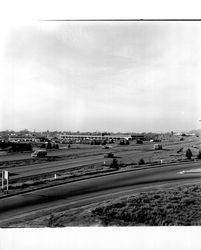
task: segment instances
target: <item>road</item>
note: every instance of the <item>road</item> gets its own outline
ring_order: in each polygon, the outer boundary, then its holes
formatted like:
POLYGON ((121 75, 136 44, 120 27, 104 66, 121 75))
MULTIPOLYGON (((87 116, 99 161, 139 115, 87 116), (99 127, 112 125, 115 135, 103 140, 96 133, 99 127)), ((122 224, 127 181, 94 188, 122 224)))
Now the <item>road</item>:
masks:
MULTIPOLYGON (((77 147, 73 146, 74 148, 67 149, 53 150, 48 150, 48 156, 64 156, 76 154, 82 154, 87 153, 100 152, 102 151, 101 147, 95 146, 83 148, 79 148, 77 145, 77 147)), ((0 162, 16 161, 21 160, 26 160, 31 159, 31 153, 29 152, 25 152, 23 153, 12 153, 4 155, 0 155, 0 162)))
POLYGON ((0 200, 0 225, 1 227, 5 226, 7 222, 20 217, 36 213, 36 211, 40 212, 45 209, 48 214, 50 208, 66 207, 65 208, 77 207, 99 201, 125 194, 138 192, 146 189, 146 191, 152 190, 155 187, 163 185, 173 185, 181 183, 188 183, 197 182, 201 183, 201 174, 179 174, 182 170, 197 169, 201 168, 200 164, 193 163, 186 165, 181 164, 179 165, 162 167, 139 170, 114 174, 93 178, 91 178, 70 183, 43 189, 28 193, 5 198, 0 200))
MULTIPOLYGON (((60 149, 61 150, 48 150, 48 156, 63 156, 75 154, 96 153, 96 152, 101 154, 103 150, 102 151, 102 146, 88 145, 73 144, 70 149, 62 148, 62 145, 60 149)), ((154 146, 155 142, 151 143, 147 141, 146 141, 142 144, 135 144, 135 142, 133 142, 129 145, 125 146, 121 146, 116 144, 111 144, 112 148, 112 150, 116 151, 121 150, 141 150, 141 151, 153 149, 153 144, 154 146)), ((26 160, 31 159, 31 154, 30 152, 18 153, 11 153, 7 154, 6 152, 2 152, 0 155, 0 163, 3 162, 11 161, 26 160)), ((187 146, 185 147, 190 146, 194 144, 197 144, 199 141, 198 142, 194 140, 189 140, 191 141, 178 141, 174 142, 172 141, 162 142, 163 146, 166 148, 178 147, 187 146)))
POLYGON ((13 174, 13 176, 11 176, 11 179, 15 179, 15 178, 32 176, 50 173, 54 173, 54 172, 68 169, 87 165, 94 164, 101 162, 103 162, 103 155, 98 155, 100 156, 81 157, 81 158, 58 161, 45 163, 37 164, 8 168, 4 168, 4 169, 8 169, 9 172, 13 174))
MULTIPOLYGON (((22 177, 26 177, 51 173, 56 173, 54 172, 73 168, 78 167, 100 163, 107 162, 105 163, 111 162, 112 158, 104 158, 104 153, 108 152, 109 151, 104 151, 99 155, 87 156, 83 157, 79 157, 75 159, 68 159, 57 161, 35 164, 20 166, 10 166, 12 167, 7 166, 1 167, 5 170, 7 170, 12 174, 11 176, 11 180, 22 177)), ((120 157, 122 157, 127 155, 131 155, 137 152, 139 152, 135 150, 130 150, 128 151, 115 153, 115 156, 120 157)))
MULTIPOLYGON (((0 169, 7 170, 11 173, 11 177, 12 181, 19 178, 52 173, 72 168, 85 166, 87 165, 91 165, 104 162, 109 163, 111 159, 104 158, 104 153, 112 152, 118 157, 122 158, 126 156, 131 157, 138 159, 142 154, 148 158, 159 153, 156 151, 153 152, 153 145, 149 143, 142 145, 138 144, 134 145, 114 147, 108 150, 100 147, 92 148, 71 149, 67 150, 53 151, 48 152, 48 156, 54 156, 65 157, 63 158, 52 161, 34 164, 29 164, 29 162, 25 165, 19 165, 22 163, 15 164, 14 162, 10 165, 1 165, 0 169), (71 159, 67 158, 71 155, 71 159), (89 150, 91 155, 86 155, 90 153, 89 150), (72 157, 77 157, 73 159, 72 157)), ((165 147, 166 151, 160 152, 161 157, 166 157, 166 154, 170 154, 168 150, 173 146, 167 144, 165 147)), ((30 154, 23 155, 19 154, 12 157, 26 157, 30 158, 30 154)), ((0 162, 5 158, 0 157, 0 162)), ((9 156, 6 156, 7 161, 9 158, 9 156)))

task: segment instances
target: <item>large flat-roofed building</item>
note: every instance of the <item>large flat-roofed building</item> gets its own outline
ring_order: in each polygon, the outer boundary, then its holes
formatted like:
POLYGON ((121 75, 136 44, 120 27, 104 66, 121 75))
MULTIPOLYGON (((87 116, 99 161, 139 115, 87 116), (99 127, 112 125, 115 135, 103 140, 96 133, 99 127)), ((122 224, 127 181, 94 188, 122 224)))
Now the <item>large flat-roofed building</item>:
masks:
POLYGON ((104 136, 100 135, 83 135, 79 134, 75 135, 69 134, 62 134, 61 136, 60 134, 60 139, 63 140, 90 140, 88 141, 97 140, 102 141, 106 140, 107 141, 112 140, 117 141, 115 140, 120 140, 125 139, 123 140, 128 140, 132 139, 131 136, 123 135, 102 135, 104 136))
POLYGON ((11 135, 10 137, 9 135, 8 141, 11 142, 30 142, 28 143, 35 142, 40 142, 40 140, 33 136, 29 135, 20 135, 22 136, 15 135, 11 135))
POLYGON ((13 142, 31 142, 35 141, 35 138, 28 136, 9 136, 8 141, 13 142))

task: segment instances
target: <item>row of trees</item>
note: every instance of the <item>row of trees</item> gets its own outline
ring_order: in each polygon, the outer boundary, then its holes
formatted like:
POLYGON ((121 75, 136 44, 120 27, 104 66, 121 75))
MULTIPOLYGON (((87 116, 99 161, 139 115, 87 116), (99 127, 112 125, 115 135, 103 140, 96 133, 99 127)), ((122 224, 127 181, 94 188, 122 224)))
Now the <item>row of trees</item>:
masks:
POLYGON ((25 143, 9 142, 0 142, 0 148, 4 150, 6 150, 10 152, 19 152, 28 151, 32 151, 32 145, 29 143, 25 143))
POLYGON ((41 148, 52 149, 59 149, 59 145, 56 143, 47 142, 49 143, 45 143, 41 144, 41 148))
MULTIPOLYGON (((186 151, 186 155, 187 159, 191 159, 193 155, 193 154, 190 148, 189 147, 186 151)), ((197 155, 197 159, 201 159, 201 152, 200 149, 197 155)))

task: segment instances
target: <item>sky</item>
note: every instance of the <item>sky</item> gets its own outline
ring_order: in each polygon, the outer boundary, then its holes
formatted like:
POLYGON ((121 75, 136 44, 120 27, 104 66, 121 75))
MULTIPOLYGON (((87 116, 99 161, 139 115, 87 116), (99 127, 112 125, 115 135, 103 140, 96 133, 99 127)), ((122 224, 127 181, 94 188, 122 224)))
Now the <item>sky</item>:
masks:
POLYGON ((40 131, 48 130, 67 131, 96 131, 131 132, 154 132, 187 131, 198 128, 201 117, 201 83, 201 22, 142 22, 138 21, 112 22, 56 22, 38 21, 28 24, 12 25, 2 33, 0 45, 0 64, 1 68, 0 75, 1 94, 0 103, 0 130, 19 130, 26 129, 40 131))

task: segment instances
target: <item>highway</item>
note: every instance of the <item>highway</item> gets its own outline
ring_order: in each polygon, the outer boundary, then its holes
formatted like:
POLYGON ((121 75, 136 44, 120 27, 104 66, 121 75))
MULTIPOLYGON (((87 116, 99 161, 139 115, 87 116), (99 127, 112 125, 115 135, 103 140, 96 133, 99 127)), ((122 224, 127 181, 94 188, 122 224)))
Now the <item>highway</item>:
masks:
MULTIPOLYGON (((48 150, 48 156, 60 156, 60 157, 64 156, 82 154, 87 154, 100 153, 100 154, 104 151, 100 145, 98 146, 87 145, 73 144, 70 149, 62 148, 62 145, 60 150, 48 150)), ((142 144, 134 144, 123 146, 118 145, 114 144, 111 144, 112 150, 113 151, 117 151, 122 150, 120 151, 129 150, 137 150, 141 151, 153 149, 154 142, 152 143, 146 141, 142 144)), ((11 153, 7 154, 6 151, 4 156, 4 154, 0 155, 0 163, 3 162, 25 160, 31 159, 31 154, 30 152, 18 153, 11 153)), ((191 141, 185 142, 187 141, 179 141, 177 142, 162 142, 163 146, 166 148, 178 147, 182 147, 182 145, 186 146, 190 146, 199 142, 191 141)))
MULTIPOLYGON (((7 166, 3 166, 2 169, 7 170, 12 174, 11 179, 12 180, 13 180, 20 177, 26 177, 51 173, 58 171, 75 168, 76 167, 80 167, 93 164, 107 162, 105 163, 111 162, 112 158, 104 158, 104 153, 103 151, 100 155, 96 155, 83 157, 79 157, 75 159, 68 159, 57 161, 35 164, 20 166, 10 166, 12 167, 7 166)), ((120 157, 125 156, 130 154, 131 155, 137 152, 139 152, 135 150, 131 150, 133 151, 128 151, 115 153, 115 156, 120 157)), ((109 151, 105 151, 106 154, 109 151)))
POLYGON ((98 156, 82 157, 75 159, 64 160, 45 163, 36 164, 30 165, 7 168, 10 173, 14 174, 11 178, 11 179, 15 179, 15 178, 32 176, 37 175, 45 174, 54 172, 73 168, 92 164, 103 162, 103 154, 98 156))
POLYGON ((192 169, 201 169, 201 163, 192 163, 190 164, 182 164, 178 165, 152 168, 112 174, 99 177, 91 178, 74 182, 60 185, 31 192, 0 199, 0 226, 3 227, 8 222, 21 217, 46 210, 47 214, 49 213, 51 208, 66 208, 77 207, 110 198, 116 197, 121 195, 135 193, 143 190, 150 191, 155 187, 159 187, 166 185, 176 185, 174 184, 201 182, 201 174, 180 174, 180 171, 192 169))
MULTIPOLYGON (((54 161, 44 162, 39 163, 35 164, 31 164, 28 162, 24 165, 17 164, 12 162, 11 165, 7 164, 0 166, 0 169, 7 170, 11 173, 11 180, 14 181, 15 179, 38 175, 48 174, 57 172, 68 169, 85 166, 87 165, 91 165, 104 162, 108 163, 112 160, 104 157, 104 153, 113 152, 116 156, 120 158, 119 160, 121 161, 121 157, 127 156, 134 157, 138 158, 140 154, 147 155, 153 155, 153 145, 149 144, 140 145, 136 144, 135 145, 123 146, 114 147, 108 150, 100 147, 95 148, 91 149, 90 154, 93 154, 88 156, 90 148, 74 149, 56 151, 52 151, 48 152, 48 156, 52 156, 65 157, 54 161)), ((13 155, 13 157, 17 157, 22 160, 23 157, 30 157, 30 153, 28 154, 23 154, 13 155)), ((167 142, 166 149, 168 151, 170 147, 167 142)), ((5 159, 2 155, 0 158, 0 162, 5 159)), ((9 158, 9 156, 6 156, 6 162, 9 158)), ((154 154, 158 153, 156 150, 154 154)))

